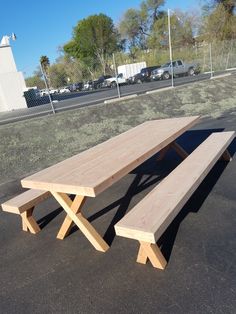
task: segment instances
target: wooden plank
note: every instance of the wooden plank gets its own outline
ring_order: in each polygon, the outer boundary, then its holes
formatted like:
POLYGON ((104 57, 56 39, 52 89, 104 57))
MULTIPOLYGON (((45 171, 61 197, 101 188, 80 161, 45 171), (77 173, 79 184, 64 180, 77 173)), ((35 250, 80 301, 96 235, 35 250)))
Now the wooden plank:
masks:
POLYGON ((27 187, 60 192, 94 197, 106 189, 122 177, 169 144, 191 127, 200 119, 197 115, 193 117, 187 117, 149 121, 117 136, 99 145, 48 168, 22 180, 22 186, 27 187))
POLYGON ((155 188, 139 203, 115 225, 116 234, 125 237, 151 243, 155 243, 197 188, 226 149, 235 136, 235 132, 223 132, 219 133, 214 133, 208 137, 205 141, 176 168, 155 188))
POLYGON ((8 212, 18 214, 20 214, 29 209, 35 206, 43 201, 49 197, 50 197, 50 192, 46 191, 36 190, 29 190, 9 200, 1 205, 2 206, 2 210, 8 212))
POLYGON ((106 252, 109 248, 108 244, 107 244, 94 228, 88 221, 85 217, 83 217, 81 213, 76 214, 72 211, 71 206, 71 201, 68 195, 62 193, 52 192, 51 192, 55 198, 64 209, 69 216, 74 222, 85 236, 95 248, 97 250, 102 252, 106 252))

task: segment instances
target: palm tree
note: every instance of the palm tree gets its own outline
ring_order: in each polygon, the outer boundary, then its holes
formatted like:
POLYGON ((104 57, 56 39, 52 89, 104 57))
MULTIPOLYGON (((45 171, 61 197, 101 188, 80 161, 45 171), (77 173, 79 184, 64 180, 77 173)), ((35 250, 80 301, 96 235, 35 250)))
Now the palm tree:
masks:
POLYGON ((48 73, 48 69, 50 65, 50 62, 48 57, 44 55, 40 57, 40 63, 43 69, 43 70, 46 74, 48 73))
POLYGON ((45 55, 44 55, 40 57, 40 62, 42 70, 45 73, 43 73, 45 76, 50 86, 49 71, 48 72, 50 64, 49 58, 45 55))

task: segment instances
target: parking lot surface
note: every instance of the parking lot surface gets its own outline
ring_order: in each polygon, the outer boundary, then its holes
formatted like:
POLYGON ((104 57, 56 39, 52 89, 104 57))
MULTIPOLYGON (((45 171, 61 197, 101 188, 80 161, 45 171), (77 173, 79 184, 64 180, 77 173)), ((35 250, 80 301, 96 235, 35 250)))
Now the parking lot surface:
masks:
MULTIPOLYGON (((40 234, 34 235, 22 232, 20 218, 16 215, 0 212, 0 252, 1 256, 0 267, 1 288, 0 293, 0 313, 174 313, 235 313, 236 303, 236 197, 235 189, 236 163, 235 155, 236 144, 235 139, 229 149, 234 159, 229 163, 219 161, 161 238, 159 242, 163 253, 169 262, 165 271, 154 269, 150 264, 142 265, 135 263, 135 258, 138 248, 138 242, 115 236, 113 227, 115 223, 182 161, 171 151, 162 162, 157 162, 153 157, 129 174, 95 199, 90 199, 83 211, 95 227, 111 246, 106 254, 96 252, 80 231, 75 228, 64 241, 56 240, 56 234, 65 214, 55 201, 51 199, 41 204, 35 212, 36 217, 42 228, 40 234)), ((225 115, 217 119, 205 119, 180 138, 181 144, 189 153, 213 131, 236 130, 236 115, 225 115)), ((19 180, 1 184, 0 203, 21 191, 19 180)))

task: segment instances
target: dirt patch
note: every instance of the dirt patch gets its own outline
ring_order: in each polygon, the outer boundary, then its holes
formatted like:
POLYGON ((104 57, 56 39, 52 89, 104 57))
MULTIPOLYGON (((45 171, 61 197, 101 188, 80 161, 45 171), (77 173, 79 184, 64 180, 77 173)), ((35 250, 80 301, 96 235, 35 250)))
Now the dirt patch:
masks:
POLYGON ((164 118, 177 116, 194 115, 198 114, 203 116, 220 117, 226 110, 234 113, 236 106, 236 77, 234 75, 216 80, 210 80, 185 86, 179 87, 175 89, 147 95, 140 96, 136 98, 112 104, 102 104, 95 106, 68 111, 51 116, 52 115, 0 126, 0 134, 1 138, 0 147, 0 156, 1 160, 0 171, 1 175, 0 180, 0 184, 17 179, 44 168, 84 150, 89 148, 130 128, 147 120, 164 118))

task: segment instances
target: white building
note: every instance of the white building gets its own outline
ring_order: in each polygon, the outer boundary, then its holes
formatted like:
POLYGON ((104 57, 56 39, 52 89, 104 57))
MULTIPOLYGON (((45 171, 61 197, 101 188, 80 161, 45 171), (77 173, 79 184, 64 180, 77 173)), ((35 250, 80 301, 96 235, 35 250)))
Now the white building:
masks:
POLYGON ((8 36, 3 36, 0 45, 0 112, 13 110, 14 109, 27 108, 26 102, 23 93, 26 89, 25 81, 22 72, 18 72, 16 66, 9 41, 10 37, 8 36))

